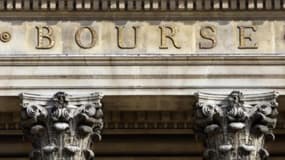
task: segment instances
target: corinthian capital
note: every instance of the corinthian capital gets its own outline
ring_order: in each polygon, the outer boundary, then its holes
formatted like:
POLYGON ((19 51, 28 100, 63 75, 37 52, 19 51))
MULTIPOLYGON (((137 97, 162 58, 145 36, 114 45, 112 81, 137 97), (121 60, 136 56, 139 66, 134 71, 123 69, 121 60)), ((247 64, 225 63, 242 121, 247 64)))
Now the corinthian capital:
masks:
POLYGON ((243 93, 234 90, 230 95, 221 95, 202 93, 197 93, 197 102, 194 107, 194 131, 196 132, 197 136, 203 139, 206 149, 204 153, 204 160, 264 160, 270 155, 264 147, 264 140, 269 139, 274 140, 274 135, 272 131, 276 125, 278 112, 277 109, 278 103, 276 102, 277 94, 274 92, 259 94, 253 94, 243 95, 243 93))
POLYGON ((22 105, 21 118, 21 124, 25 135, 32 141, 33 149, 31 153, 31 160, 60 160, 71 159, 89 160, 93 159, 94 155, 93 151, 90 148, 93 141, 101 140, 101 131, 103 127, 103 114, 101 102, 102 96, 98 93, 91 94, 86 96, 72 96, 62 92, 58 92, 53 97, 31 94, 21 94, 22 105))

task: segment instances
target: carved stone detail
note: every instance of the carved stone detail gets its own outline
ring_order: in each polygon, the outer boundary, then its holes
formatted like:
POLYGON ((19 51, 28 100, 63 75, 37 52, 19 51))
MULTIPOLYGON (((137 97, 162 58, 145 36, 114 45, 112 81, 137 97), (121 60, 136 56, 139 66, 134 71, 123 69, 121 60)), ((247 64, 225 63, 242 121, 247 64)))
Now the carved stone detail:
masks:
POLYGON ((28 10, 37 11, 47 11, 51 12, 58 11, 103 11, 107 12, 114 11, 157 11, 191 11, 191 12, 195 11, 228 10, 234 10, 232 11, 241 10, 277 10, 284 9, 284 1, 278 1, 278 3, 274 0, 268 0, 264 1, 260 0, 255 1, 251 0, 204 0, 206 1, 198 0, 137 0, 74 0, 0 0, 0 11, 30 11, 28 10))
POLYGON ((194 112, 194 130, 199 138, 203 139, 206 150, 204 153, 204 160, 265 160, 270 155, 264 147, 265 140, 269 139, 274 140, 274 136, 272 129, 276 127, 278 113, 277 108, 278 104, 276 100, 277 96, 275 92, 259 94, 254 94, 244 95, 238 91, 233 91, 229 96, 225 95, 218 95, 203 93, 198 93, 197 95, 198 101, 194 107, 193 114, 194 112))
POLYGON ((91 144, 97 140, 101 140, 101 131, 103 127, 103 116, 102 105, 100 101, 103 97, 98 93, 77 97, 68 95, 63 92, 57 92, 52 98, 44 96, 31 94, 21 94, 22 103, 21 120, 21 124, 25 134, 32 142, 33 148, 34 148, 30 155, 32 160, 73 160, 77 159, 84 160, 89 160, 93 159, 94 155, 93 151, 90 148, 91 144))

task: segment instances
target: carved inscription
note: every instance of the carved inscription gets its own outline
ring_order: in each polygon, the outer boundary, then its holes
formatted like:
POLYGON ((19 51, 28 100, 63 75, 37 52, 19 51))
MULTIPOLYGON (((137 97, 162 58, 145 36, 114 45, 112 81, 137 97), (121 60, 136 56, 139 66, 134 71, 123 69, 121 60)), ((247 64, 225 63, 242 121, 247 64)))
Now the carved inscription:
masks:
POLYGON ((257 41, 256 43, 252 36, 253 33, 257 32, 257 28, 254 26, 238 26, 239 32, 239 44, 238 48, 241 49, 256 49, 258 48, 257 41))
POLYGON ((37 44, 36 48, 39 49, 50 49, 54 47, 55 43, 54 35, 53 34, 53 30, 51 26, 36 26, 37 32, 37 44))
POLYGON ((139 27, 140 26, 133 26, 129 28, 128 28, 124 26, 116 26, 117 32, 117 44, 118 48, 123 49, 132 49, 136 48, 137 44, 137 31, 139 27), (127 35, 128 34, 132 34, 132 36, 130 37, 125 35, 127 35), (131 30, 133 31, 130 31, 131 30), (126 33, 123 33, 124 32, 126 33))
POLYGON ((200 34, 201 38, 202 38, 208 41, 206 42, 200 42, 199 44, 199 48, 202 49, 210 49, 214 48, 217 44, 216 33, 216 28, 213 26, 202 26, 200 30, 200 34))
POLYGON ((82 27, 78 29, 75 34, 75 40, 77 44, 80 48, 87 49, 93 48, 95 46, 96 42, 96 31, 91 27, 82 27), (90 35, 90 43, 86 43, 88 44, 83 43, 81 37, 84 31, 85 35, 86 34, 85 32, 90 35))
POLYGON ((168 41, 168 40, 172 42, 173 46, 177 49, 180 49, 181 47, 176 40, 175 36, 178 31, 178 29, 174 26, 166 25, 168 26, 164 25, 166 26, 159 26, 159 28, 161 32, 161 39, 159 48, 162 49, 167 49, 169 48, 168 41))
POLYGON ((118 54, 199 54, 207 53, 220 54, 245 54, 282 53, 285 49, 284 37, 285 31, 285 21, 266 21, 262 22, 248 21, 190 21, 177 22, 163 21, 159 22, 155 21, 112 21, 114 22, 106 21, 65 21, 57 22, 24 22, 20 25, 10 24, 6 29, 0 21, 0 45, 4 47, 1 51, 6 54, 12 53, 53 54, 118 54))
MULTIPOLYGON (((132 26, 118 25, 113 28, 116 29, 117 35, 117 47, 120 49, 134 49, 137 47, 138 39, 138 31, 141 26, 132 26)), ((159 49, 167 49, 171 48, 180 49, 182 48, 179 37, 177 34, 179 32, 179 28, 175 25, 158 25, 157 28, 159 29, 160 33, 158 41, 160 42, 159 49)), ((75 32, 75 36, 74 40, 79 47, 83 49, 90 49, 95 47, 97 39, 97 32, 92 26, 88 26, 78 28, 75 32), (88 34, 90 38, 88 43, 87 40, 82 38, 82 34, 88 34)), ((238 26, 237 29, 239 40, 237 48, 240 49, 258 49, 257 41, 253 38, 253 34, 257 33, 257 26, 238 26)), ((218 44, 217 37, 217 30, 216 26, 210 25, 202 25, 199 31, 201 39, 198 43, 199 49, 211 49, 215 48, 218 44)), ((49 49, 53 48, 56 42, 55 41, 54 32, 52 26, 49 26, 36 26, 37 34, 37 49, 49 49)), ((149 34, 148 32, 143 34, 149 34)))

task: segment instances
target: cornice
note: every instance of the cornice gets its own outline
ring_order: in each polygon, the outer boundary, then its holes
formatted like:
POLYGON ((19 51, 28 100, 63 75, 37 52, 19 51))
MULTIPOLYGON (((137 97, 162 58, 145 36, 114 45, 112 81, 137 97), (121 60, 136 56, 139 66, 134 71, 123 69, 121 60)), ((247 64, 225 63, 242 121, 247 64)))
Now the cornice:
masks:
POLYGON ((123 19, 131 19, 154 20, 158 19, 169 20, 198 19, 207 19, 209 20, 217 18, 236 19, 264 19, 268 18, 277 19, 284 19, 285 0, 0 0, 0 17, 2 20, 6 18, 11 19, 33 18, 48 19, 67 19, 71 20, 80 18, 93 19, 114 19, 118 20, 123 19))
POLYGON ((52 11, 64 10, 71 11, 87 10, 100 11, 160 11, 179 11, 183 10, 196 11, 206 10, 204 11, 213 10, 280 10, 285 8, 285 2, 282 0, 0 0, 0 9, 7 11, 13 10, 32 11, 47 11, 45 10, 52 11))

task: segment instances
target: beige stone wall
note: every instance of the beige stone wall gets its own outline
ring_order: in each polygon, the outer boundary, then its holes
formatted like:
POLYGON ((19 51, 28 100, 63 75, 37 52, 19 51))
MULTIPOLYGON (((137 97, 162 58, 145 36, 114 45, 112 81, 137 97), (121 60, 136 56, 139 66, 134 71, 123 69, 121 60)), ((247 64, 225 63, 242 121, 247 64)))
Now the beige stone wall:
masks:
POLYGON ((152 55, 167 54, 175 56, 182 54, 187 55, 200 55, 204 54, 219 55, 259 55, 278 54, 282 55, 285 48, 284 31, 285 22, 281 21, 183 21, 179 22, 169 21, 78 21, 39 21, 35 22, 29 21, 16 21, 6 22, 2 21, 0 24, 0 31, 1 35, 7 33, 11 35, 11 39, 6 40, 2 37, 2 43, 0 43, 0 54, 18 55, 25 54, 38 54, 37 56, 49 54, 85 56, 96 55, 111 55, 116 56, 135 55, 152 55))
MULTIPOLYGON (((5 32, 11 33, 11 39, 7 42, 1 36, 0 51, 0 160, 25 160, 31 149, 31 143, 23 138, 19 123, 20 119, 19 94, 25 92, 40 94, 53 94, 58 91, 64 91, 68 93, 77 95, 89 93, 96 91, 104 94, 105 129, 103 135, 103 142, 96 144, 94 149, 99 160, 140 160, 144 159, 155 160, 200 160, 203 150, 202 145, 195 140, 192 129, 192 107, 195 102, 194 94, 200 91, 215 93, 229 93, 233 90, 239 90, 245 93, 257 93, 275 90, 281 94, 279 101, 280 114, 278 120, 276 141, 267 144, 273 160, 284 160, 284 99, 285 90, 284 23, 285 0, 83 0, 0 0, 0 36, 5 32), (122 49, 117 46, 117 39, 116 26, 130 27, 134 25, 139 26, 137 47, 130 49, 122 49), (76 44, 75 39, 76 30, 83 26, 91 26, 97 33, 95 46, 89 49, 84 49, 76 44), (53 30, 55 46, 49 49, 37 49, 37 31, 35 27, 40 26, 50 26, 53 30), (159 26, 171 25, 180 28, 175 35, 175 41, 181 45, 181 50, 174 46, 171 41, 167 38, 168 49, 160 49, 161 33, 159 26), (201 27, 207 25, 215 26, 216 30, 217 46, 210 49, 199 49, 199 42, 211 42, 201 37, 201 27), (247 46, 256 42, 259 47, 254 49, 239 49, 240 37, 238 26, 256 26, 256 32, 251 29, 247 30, 252 40, 247 41, 247 46)), ((132 44, 132 30, 128 30, 124 39, 128 45, 132 44)), ((90 38, 85 34, 82 38, 83 44, 88 44, 90 38)))
MULTIPOLYGON (((1 77, 0 82, 0 95, 16 96, 22 92, 45 93, 52 94, 56 91, 61 90, 79 93, 89 93, 95 90, 102 92, 107 95, 192 95, 198 91, 204 91, 228 93, 233 90, 239 90, 250 93, 276 90, 284 95, 284 58, 283 51, 285 47, 284 34, 284 22, 280 21, 191 21, 178 22, 162 21, 161 22, 151 21, 138 22, 132 21, 125 22, 121 21, 80 21, 76 22, 58 21, 24 21, 0 22, 0 32, 9 32, 12 37, 10 41, 0 43, 0 71, 1 77), (75 33, 81 26, 92 26, 97 34, 96 45, 88 49, 80 48, 75 40, 75 33), (48 26, 53 29, 53 40, 56 44, 49 49, 36 48, 39 38, 36 26, 48 26), (215 26, 216 32, 216 46, 210 49, 199 49, 199 43, 207 43, 212 42, 200 36, 201 27, 206 25, 215 26), (133 31, 130 26, 139 26, 137 37, 137 47, 130 49, 123 49, 118 46, 118 41, 116 25, 128 27, 122 39, 124 45, 132 45, 133 31), (166 35, 162 35, 159 26, 169 26, 180 29, 175 34, 171 34, 171 30, 166 28, 166 35), (255 42, 258 48, 239 48, 241 36, 245 42, 244 47, 252 46, 255 42), (161 37, 166 38, 166 45, 169 49, 160 49, 161 37), (256 28, 246 28, 243 38, 237 26, 247 26, 256 28), (178 44, 182 48, 175 47, 171 40, 178 44), (171 35, 172 39, 165 37, 171 35)), ((89 44, 88 29, 81 38, 83 44, 89 44)), ((42 37, 46 42, 49 38, 42 37)), ((206 35, 212 38, 212 34, 206 35)))

